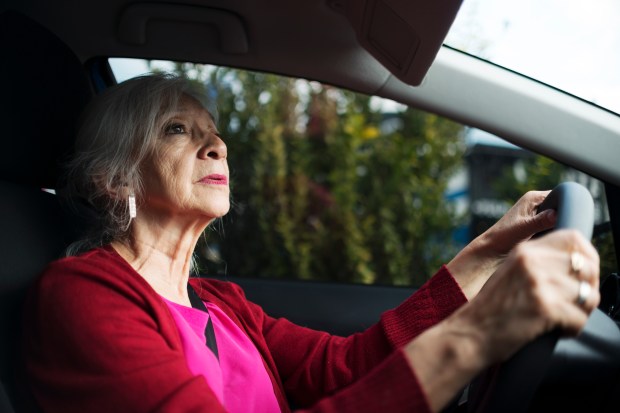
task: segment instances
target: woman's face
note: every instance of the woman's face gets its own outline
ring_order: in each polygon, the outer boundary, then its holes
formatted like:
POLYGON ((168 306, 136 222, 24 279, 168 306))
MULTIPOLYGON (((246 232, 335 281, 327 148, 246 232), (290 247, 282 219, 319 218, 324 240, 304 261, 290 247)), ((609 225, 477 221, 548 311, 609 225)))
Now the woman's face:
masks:
POLYGON ((225 215, 230 208, 229 193, 229 174, 227 160, 227 147, 219 135, 210 113, 199 104, 194 98, 184 95, 176 112, 163 120, 153 155, 147 158, 143 166, 144 186, 144 199, 139 207, 151 215, 169 218, 192 219, 198 218, 210 220, 225 215))

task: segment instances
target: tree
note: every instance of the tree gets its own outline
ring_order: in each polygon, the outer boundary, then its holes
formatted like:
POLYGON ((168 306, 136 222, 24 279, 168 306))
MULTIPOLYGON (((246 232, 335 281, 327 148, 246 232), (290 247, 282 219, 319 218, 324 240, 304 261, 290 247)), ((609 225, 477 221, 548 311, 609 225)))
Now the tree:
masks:
POLYGON ((461 134, 461 126, 439 117, 408 108, 388 112, 374 106, 371 98, 318 83, 226 68, 184 67, 178 72, 199 74, 208 84, 207 89, 218 105, 218 126, 229 148, 232 197, 232 211, 207 232, 198 250, 203 272, 250 276, 334 280, 365 283, 422 284, 454 251, 450 230, 459 219, 443 198, 447 182, 460 163, 464 149, 461 134))

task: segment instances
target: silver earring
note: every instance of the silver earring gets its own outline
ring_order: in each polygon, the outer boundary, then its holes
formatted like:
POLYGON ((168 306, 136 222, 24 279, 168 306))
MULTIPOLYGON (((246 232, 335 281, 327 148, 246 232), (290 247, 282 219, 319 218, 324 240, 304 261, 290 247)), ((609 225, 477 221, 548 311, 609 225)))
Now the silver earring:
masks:
POLYGON ((131 193, 128 197, 128 201, 129 215, 130 219, 132 219, 136 218, 136 204, 135 195, 131 193))

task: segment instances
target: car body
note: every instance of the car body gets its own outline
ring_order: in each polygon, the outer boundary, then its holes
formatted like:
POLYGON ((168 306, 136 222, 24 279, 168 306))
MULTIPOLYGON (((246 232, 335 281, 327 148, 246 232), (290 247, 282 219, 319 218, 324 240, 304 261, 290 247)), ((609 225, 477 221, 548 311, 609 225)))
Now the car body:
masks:
MULTIPOLYGON (((514 72, 446 46, 441 45, 460 6, 460 1, 430 2, 310 0, 301 2, 284 1, 206 0, 135 3, 130 0, 76 1, 4 0, 0 12, 15 12, 41 25, 60 39, 77 58, 95 93, 116 82, 109 58, 126 58, 201 63, 301 78, 414 107, 498 136, 533 153, 545 155, 580 172, 573 176, 594 178, 605 195, 599 198, 605 205, 597 226, 612 232, 614 239, 620 239, 620 163, 616 161, 620 150, 620 116, 616 113, 514 72)), ((415 286, 403 287, 253 278, 247 273, 237 278, 229 277, 243 286, 248 296, 274 315, 287 317, 298 323, 346 335, 371 325, 383 310, 395 306, 413 291, 415 286)), ((2 181, 54 189, 57 172, 52 165, 49 179, 26 183, 12 162, 3 166, 2 181)), ((53 69, 42 59, 39 67, 31 70, 32 81, 19 86, 32 100, 55 79, 47 76, 44 84, 38 81, 38 73, 53 69)), ((540 404, 556 402, 565 408, 573 401, 568 396, 554 393, 540 404)), ((605 268, 617 271, 620 249, 611 240, 610 253, 614 259, 605 268)), ((31 145, 27 142, 15 151, 15 158, 27 158, 31 145)), ((609 402, 600 407, 611 411, 616 400, 606 393, 595 395, 609 402)), ((605 355, 614 366, 619 362, 618 352, 612 348, 605 355)), ((609 391, 617 391, 620 385, 616 376, 609 391)), ((20 48, 12 59, 21 64, 22 57, 20 48)), ((6 33, 5 44, 13 42, 6 33)))

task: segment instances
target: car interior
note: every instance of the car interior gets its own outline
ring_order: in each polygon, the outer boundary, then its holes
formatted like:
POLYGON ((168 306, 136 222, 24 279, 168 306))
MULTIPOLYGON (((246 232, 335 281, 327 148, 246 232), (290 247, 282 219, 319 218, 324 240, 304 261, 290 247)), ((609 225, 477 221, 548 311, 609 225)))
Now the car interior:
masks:
MULTIPOLYGON (((441 45, 462 3, 458 0, 444 2, 377 0, 246 1, 184 0, 137 2, 118 0, 79 2, 67 0, 5 0, 0 7, 0 69, 4 154, 0 164, 1 218, 0 263, 0 411, 17 413, 39 411, 19 374, 20 310, 27 289, 47 263, 61 256, 66 247, 88 223, 87 215, 62 207, 55 190, 63 162, 69 157, 80 114, 90 98, 116 81, 107 58, 124 57, 205 63, 306 78, 414 106, 499 135, 524 148, 550 156, 603 181, 610 221, 606 223, 617 241, 620 234, 620 163, 616 162, 620 144, 620 116, 515 73, 441 45)), ((533 402, 526 406, 509 404, 528 376, 539 355, 499 378, 497 371, 488 372, 472 391, 493 394, 498 401, 483 400, 463 406, 461 394, 449 409, 456 411, 573 411, 577 407, 587 411, 616 412, 620 401, 620 330, 615 317, 620 303, 620 283, 616 274, 600 274, 606 277, 602 285, 602 302, 588 333, 575 343, 562 339, 539 386, 522 398, 533 402)), ((284 316, 297 323, 342 335, 357 332, 377 321, 380 313, 397 305, 415 290, 411 287, 349 285, 333 283, 235 278, 249 297, 274 316, 284 316)), ((615 242, 615 257, 620 257, 620 243, 615 242)))

